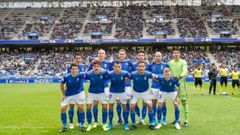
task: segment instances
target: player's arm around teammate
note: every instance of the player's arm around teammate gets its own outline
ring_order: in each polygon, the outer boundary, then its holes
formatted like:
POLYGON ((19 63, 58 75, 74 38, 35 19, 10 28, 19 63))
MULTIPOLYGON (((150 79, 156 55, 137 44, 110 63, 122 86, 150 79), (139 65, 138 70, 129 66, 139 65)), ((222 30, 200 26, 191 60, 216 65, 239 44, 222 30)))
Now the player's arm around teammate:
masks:
POLYGON ((146 65, 146 63, 144 62, 139 62, 138 61, 137 66, 138 64, 137 71, 132 72, 130 76, 133 81, 133 97, 130 102, 131 102, 131 109, 130 107, 131 112, 132 128, 132 129, 136 129, 137 128, 136 124, 135 113, 135 108, 137 104, 138 100, 138 99, 142 99, 146 104, 148 108, 149 124, 149 128, 151 129, 155 129, 154 123, 153 120, 153 113, 152 104, 151 93, 149 89, 149 79, 154 78, 155 75, 148 71, 145 71, 146 65))
POLYGON ((78 66, 75 64, 70 65, 71 73, 64 75, 64 76, 60 85, 61 90, 62 94, 61 109, 61 118, 63 126, 63 128, 59 131, 61 132, 65 132, 67 129, 67 124, 66 111, 67 107, 72 101, 78 105, 78 122, 80 123, 80 127, 82 131, 85 131, 84 124, 84 119, 85 117, 83 105, 85 104, 85 95, 83 86, 81 82, 84 79, 85 73, 78 73, 78 66), (65 86, 66 84, 66 88, 65 90, 65 86))
POLYGON ((159 95, 158 100, 158 110, 157 108, 158 114, 158 120, 159 122, 155 129, 157 129, 161 128, 161 119, 163 103, 165 102, 167 98, 169 98, 171 99, 173 104, 175 108, 175 120, 176 118, 175 124, 175 128, 177 129, 181 129, 180 125, 179 124, 179 118, 180 114, 179 107, 179 97, 181 89, 180 83, 179 80, 175 79, 171 76, 171 72, 169 68, 165 68, 164 71, 164 77, 162 77, 158 76, 157 79, 159 81, 160 87, 159 95), (176 87, 178 87, 177 91, 176 88, 176 87))
POLYGON ((113 121, 112 123, 114 113, 113 112, 114 105, 115 101, 119 100, 122 106, 123 110, 123 116, 122 116, 124 119, 124 128, 125 130, 129 130, 128 123, 128 119, 129 111, 126 106, 128 98, 127 95, 125 91, 125 82, 128 81, 129 75, 129 73, 123 70, 121 70, 122 68, 121 62, 119 61, 115 61, 114 64, 114 70, 109 72, 109 76, 108 76, 111 82, 110 90, 109 103, 109 129, 112 129, 113 127, 113 121))
POLYGON ((87 116, 88 126, 87 131, 89 131, 93 128, 92 121, 92 105, 94 101, 100 101, 102 105, 102 127, 104 131, 105 131, 109 130, 107 124, 106 125, 107 120, 107 116, 108 114, 107 109, 108 99, 104 93, 105 83, 108 77, 108 72, 105 70, 101 68, 101 61, 97 60, 95 60, 92 62, 93 68, 94 69, 90 71, 86 74, 85 79, 89 80, 90 82, 89 90, 87 98, 87 116))

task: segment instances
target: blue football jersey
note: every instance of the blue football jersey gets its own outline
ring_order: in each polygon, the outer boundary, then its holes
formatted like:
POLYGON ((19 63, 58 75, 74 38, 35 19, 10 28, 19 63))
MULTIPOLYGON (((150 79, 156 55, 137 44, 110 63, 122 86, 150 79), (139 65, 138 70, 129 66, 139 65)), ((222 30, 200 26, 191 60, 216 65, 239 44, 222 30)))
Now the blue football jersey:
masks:
POLYGON ((131 74, 130 78, 133 80, 133 90, 140 93, 140 92, 144 92, 148 90, 149 88, 149 79, 153 78, 152 77, 152 73, 148 71, 144 71, 144 73, 143 74, 139 74, 138 71, 133 71, 131 74))
MULTIPOLYGON (((120 61, 122 66, 122 70, 126 71, 130 73, 131 73, 131 72, 133 69, 133 64, 131 60, 130 59, 126 59, 122 61, 120 61)), ((125 86, 131 86, 131 81, 129 80, 125 82, 125 86)), ((114 60, 112 65, 114 66, 114 62, 115 62, 114 60)))
POLYGON ((170 80, 167 80, 163 77, 158 76, 156 79, 159 81, 160 87, 160 91, 167 92, 172 92, 176 91, 176 88, 180 86, 180 84, 179 80, 177 80, 172 77, 171 76, 170 80))
MULTIPOLYGON (((150 71, 155 74, 161 77, 163 76, 163 72, 164 68, 168 67, 170 66, 166 63, 160 63, 158 64, 152 63, 150 67, 150 71)), ((158 81, 154 80, 152 80, 152 88, 154 88, 159 89, 160 85, 158 81)))
POLYGON ((129 73, 123 70, 120 70, 122 71, 118 74, 117 75, 114 71, 110 71, 109 74, 109 76, 108 76, 111 82, 110 88, 110 92, 115 93, 120 93, 125 92, 125 79, 128 78, 129 78, 129 73))
POLYGON ((92 71, 94 70, 91 70, 87 72, 85 78, 86 79, 90 81, 89 92, 92 93, 98 94, 100 93, 104 93, 105 83, 106 85, 105 81, 106 82, 108 78, 108 72, 106 70, 102 70, 100 73, 96 74, 92 71))

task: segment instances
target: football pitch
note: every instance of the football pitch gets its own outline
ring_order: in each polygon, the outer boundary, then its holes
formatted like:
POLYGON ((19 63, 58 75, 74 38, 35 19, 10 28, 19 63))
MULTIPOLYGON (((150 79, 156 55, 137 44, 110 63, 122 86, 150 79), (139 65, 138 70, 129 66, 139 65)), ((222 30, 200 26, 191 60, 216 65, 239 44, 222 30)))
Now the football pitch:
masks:
MULTIPOLYGON (((234 96, 220 96, 208 95, 208 89, 209 83, 204 83, 204 95, 202 96, 198 93, 195 97, 193 94, 193 84, 188 82, 188 99, 190 110, 189 127, 185 128, 183 126, 183 115, 181 110, 181 122, 182 130, 176 130, 173 124, 168 124, 174 120, 174 113, 173 106, 170 100, 167 101, 168 112, 167 113, 167 125, 158 130, 150 130, 145 126, 138 125, 137 130, 131 131, 126 131, 123 129, 123 125, 118 126, 114 125, 114 128, 110 131, 103 131, 100 126, 90 132, 81 132, 79 128, 75 127, 75 128, 64 133, 58 133, 58 131, 62 126, 60 118, 60 109, 61 93, 59 84, 0 84, 0 135, 40 135, 44 134, 49 135, 59 134, 72 135, 78 134, 95 135, 105 134, 106 135, 110 134, 121 135, 123 134, 128 135, 151 135, 178 134, 191 135, 195 134, 204 135, 224 135, 228 134, 235 135, 240 135, 240 97, 236 91, 234 96)), ((114 123, 116 124, 117 120, 117 116, 114 112, 114 123)), ((99 122, 101 122, 101 109, 99 109, 99 122)), ((74 123, 76 123, 76 110, 75 112, 74 123)), ((85 84, 85 89, 88 89, 88 84, 85 84)), ((231 83, 229 85, 229 89, 231 93, 231 83)), ((129 121, 131 126, 131 121, 129 116, 129 121)), ((86 118, 84 123, 87 125, 86 118)), ((148 121, 148 117, 146 117, 146 121, 148 121)))

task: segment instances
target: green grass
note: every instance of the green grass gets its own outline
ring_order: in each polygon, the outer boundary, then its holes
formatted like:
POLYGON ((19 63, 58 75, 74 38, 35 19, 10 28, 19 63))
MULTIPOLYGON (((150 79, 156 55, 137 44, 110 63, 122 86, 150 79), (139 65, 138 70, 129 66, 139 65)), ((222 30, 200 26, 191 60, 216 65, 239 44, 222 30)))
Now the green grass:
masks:
MULTIPOLYGON (((59 134, 58 130, 62 127, 60 119, 60 107, 61 95, 59 87, 59 84, 8 84, 4 85, 0 84, 0 135, 31 135, 44 134, 48 135, 59 134)), ((188 89, 190 112, 189 127, 183 128, 179 131, 174 129, 174 126, 169 124, 165 127, 163 127, 159 130, 150 131, 146 126, 138 126, 138 129, 134 131, 124 131, 122 126, 114 126, 113 131, 104 132, 99 126, 97 129, 93 129, 91 132, 81 133, 78 127, 63 134, 67 135, 72 134, 100 135, 101 134, 122 134, 131 135, 144 134, 148 135, 167 134, 197 134, 201 135, 205 134, 218 135, 232 134, 232 135, 240 133, 240 110, 239 112, 240 104, 240 97, 237 93, 233 96, 207 96, 208 83, 204 83, 204 96, 196 95, 198 96, 193 96, 193 84, 189 82, 188 89)), ((171 122, 174 118, 173 107, 169 99, 167 102, 168 109, 167 122, 171 122)), ((115 114, 114 120, 116 124, 117 119, 115 114)), ((101 121, 101 114, 99 114, 99 121, 101 121)), ((182 121, 184 119, 181 114, 182 121)), ((74 120, 76 121, 76 116, 74 120)), ((130 117, 129 119, 131 124, 130 117)))

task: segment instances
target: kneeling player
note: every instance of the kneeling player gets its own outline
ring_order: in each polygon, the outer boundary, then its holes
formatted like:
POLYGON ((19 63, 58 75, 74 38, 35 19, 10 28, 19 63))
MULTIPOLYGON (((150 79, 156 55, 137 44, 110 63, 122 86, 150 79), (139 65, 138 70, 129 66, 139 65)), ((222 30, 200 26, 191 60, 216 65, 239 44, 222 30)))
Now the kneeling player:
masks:
POLYGON ((114 64, 114 71, 110 71, 109 74, 109 78, 111 81, 110 91, 109 100, 110 103, 109 108, 109 129, 112 129, 113 127, 113 122, 112 124, 113 116, 113 111, 114 103, 116 99, 119 99, 122 105, 123 111, 124 124, 124 128, 125 130, 129 130, 128 123, 128 119, 129 111, 126 107, 127 100, 128 98, 125 92, 125 81, 127 81, 129 76, 128 72, 121 70, 122 66, 120 61, 115 61, 114 64))
POLYGON ((81 82, 82 81, 84 77, 84 73, 78 73, 78 66, 75 64, 70 65, 71 73, 65 74, 61 83, 61 90, 63 95, 61 105, 61 119, 63 124, 63 128, 59 131, 61 132, 65 132, 67 129, 67 125, 66 110, 67 106, 72 102, 77 103, 78 105, 78 123, 80 123, 81 130, 84 131, 85 131, 84 124, 84 120, 85 116, 84 111, 83 104, 85 104, 85 95, 83 86, 81 82), (65 88, 65 83, 66 85, 66 91, 65 88))
MULTIPOLYGON (((167 98, 171 98, 172 101, 174 105, 175 109, 175 120, 176 118, 175 124, 175 128, 177 129, 181 129, 180 125, 179 124, 179 113, 180 115, 179 107, 179 101, 178 97, 181 89, 179 81, 171 77, 171 73, 169 68, 165 68, 164 71, 164 77, 157 76, 159 77, 155 78, 158 80, 160 85, 160 89, 158 101, 158 110, 157 108, 158 114, 158 121, 161 121, 162 108, 163 104, 166 100, 167 98), (177 92, 176 90, 176 85, 178 88, 177 92)), ((156 130, 157 129, 161 128, 161 123, 160 123, 156 126, 156 130)))
POLYGON ((102 127, 104 131, 108 131, 108 127, 106 123, 107 119, 107 113, 108 115, 107 108, 108 98, 106 97, 104 92, 105 84, 106 81, 108 77, 108 72, 105 70, 101 69, 101 63, 99 60, 95 60, 92 62, 93 68, 93 70, 91 70, 86 74, 85 79, 90 80, 89 93, 88 92, 87 103, 87 116, 88 126, 87 131, 89 131, 93 128, 92 121, 92 110, 91 112, 92 105, 94 100, 97 100, 101 102, 102 106, 102 127))
POLYGON ((154 77, 155 75, 154 76, 151 72, 145 71, 146 66, 145 62, 138 62, 137 65, 137 71, 132 72, 130 77, 133 81, 133 97, 131 100, 131 116, 132 124, 132 129, 136 129, 137 128, 136 123, 137 125, 135 118, 135 108, 137 103, 140 98, 146 103, 148 108, 149 124, 149 128, 151 129, 155 129, 154 124, 153 117, 154 113, 152 108, 152 104, 151 93, 149 90, 149 79, 154 77))

